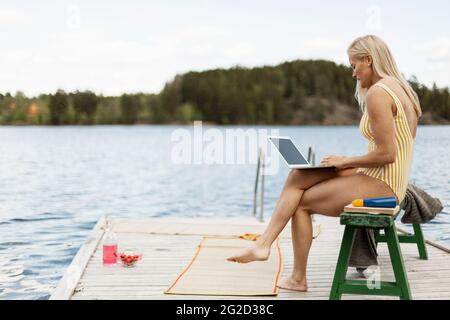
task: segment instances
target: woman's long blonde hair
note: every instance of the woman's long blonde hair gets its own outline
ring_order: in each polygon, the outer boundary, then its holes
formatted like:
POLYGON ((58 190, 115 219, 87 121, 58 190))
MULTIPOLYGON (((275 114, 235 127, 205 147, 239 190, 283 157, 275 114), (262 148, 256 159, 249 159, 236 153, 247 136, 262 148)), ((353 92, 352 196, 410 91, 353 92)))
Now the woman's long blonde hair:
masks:
MULTIPOLYGON (((422 114, 419 100, 416 93, 400 73, 393 57, 385 42, 378 37, 373 35, 367 35, 362 37, 357 38, 352 42, 347 51, 348 55, 360 59, 368 56, 372 57, 372 67, 375 74, 376 75, 381 78, 389 77, 393 77, 397 79, 404 90, 413 103, 415 111, 419 118, 422 114)), ((355 96, 362 110, 365 111, 365 98, 367 91, 367 89, 361 87, 360 81, 357 81, 355 96)))

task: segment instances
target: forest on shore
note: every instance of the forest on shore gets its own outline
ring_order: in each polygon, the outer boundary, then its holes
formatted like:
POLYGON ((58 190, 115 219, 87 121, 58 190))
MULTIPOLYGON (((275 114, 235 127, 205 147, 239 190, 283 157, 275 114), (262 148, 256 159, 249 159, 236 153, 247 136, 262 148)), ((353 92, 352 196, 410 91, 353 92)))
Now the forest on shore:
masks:
MULTIPOLYGON (((66 92, 59 90, 53 94, 44 94, 34 97, 27 97, 22 92, 10 93, 0 93, 0 125, 82 125, 105 124, 160 124, 189 123, 195 119, 216 124, 266 124, 307 125, 350 125, 359 123, 360 113, 354 96, 355 88, 355 81, 351 76, 351 67, 324 60, 297 60, 273 66, 265 66, 250 68, 238 66, 227 69, 217 69, 198 72, 189 72, 177 75, 157 94, 144 93, 124 94, 120 96, 103 96, 90 91, 66 92)), ((421 102, 423 113, 420 124, 450 124, 450 99, 449 88, 438 88, 435 84, 429 88, 414 77, 408 80, 418 95, 421 102)))

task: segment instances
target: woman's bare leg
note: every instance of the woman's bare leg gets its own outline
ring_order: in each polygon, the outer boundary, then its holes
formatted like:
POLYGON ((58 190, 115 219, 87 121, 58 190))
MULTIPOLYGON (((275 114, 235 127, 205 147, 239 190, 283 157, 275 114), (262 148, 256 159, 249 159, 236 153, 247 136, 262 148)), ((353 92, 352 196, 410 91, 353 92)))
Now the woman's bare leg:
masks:
POLYGON ((333 168, 328 169, 307 170, 292 170, 289 174, 282 192, 277 203, 268 226, 258 241, 248 248, 227 259, 229 261, 244 263, 255 261, 267 260, 270 253, 270 248, 272 244, 286 225, 298 207, 303 194, 304 190, 320 182, 331 178, 337 175, 333 168))
POLYGON ((338 217, 342 211, 342 208, 356 198, 369 197, 394 196, 392 190, 383 182, 359 173, 351 176, 345 176, 338 177, 324 181, 313 186, 305 191, 299 206, 296 211, 291 224, 294 255, 294 262, 292 274, 288 277, 281 280, 278 287, 298 291, 307 291, 307 264, 309 252, 312 240, 312 223, 310 217, 311 212, 338 217))
POLYGON ((291 229, 293 245, 294 261, 293 271, 290 277, 282 278, 277 287, 297 291, 307 291, 307 287, 308 289, 306 274, 308 257, 313 237, 313 227, 310 212, 304 209, 299 206, 292 218, 291 225, 291 229))

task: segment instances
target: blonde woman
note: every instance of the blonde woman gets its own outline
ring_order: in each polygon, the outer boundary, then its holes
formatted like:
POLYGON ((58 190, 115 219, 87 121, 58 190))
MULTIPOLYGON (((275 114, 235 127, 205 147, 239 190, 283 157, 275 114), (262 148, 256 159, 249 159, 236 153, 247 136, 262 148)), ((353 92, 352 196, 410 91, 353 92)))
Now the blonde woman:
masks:
POLYGON ((386 44, 377 36, 370 35, 354 39, 348 49, 349 61, 353 71, 352 77, 357 80, 355 95, 363 113, 359 127, 362 134, 368 141, 368 154, 352 157, 332 155, 324 158, 320 163, 334 166, 338 169, 292 170, 288 176, 267 228, 258 241, 250 247, 227 259, 229 261, 244 263, 268 259, 272 244, 291 218, 294 263, 292 274, 288 277, 281 280, 279 284, 280 288, 299 291, 307 291, 307 261, 312 239, 312 223, 310 215, 314 213, 337 217, 341 214, 344 206, 356 198, 395 196, 398 203, 402 201, 405 195, 410 169, 418 119, 421 115, 421 109, 417 95, 400 73, 392 55, 386 44))

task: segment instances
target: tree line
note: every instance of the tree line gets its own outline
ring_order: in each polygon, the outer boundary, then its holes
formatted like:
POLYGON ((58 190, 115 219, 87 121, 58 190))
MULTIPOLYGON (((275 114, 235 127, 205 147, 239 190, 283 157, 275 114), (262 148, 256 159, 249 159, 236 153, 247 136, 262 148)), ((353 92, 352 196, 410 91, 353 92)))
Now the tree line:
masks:
MULTIPOLYGON (((53 94, 42 94, 36 97, 27 97, 21 92, 0 94, 0 124, 29 125, 124 124, 145 124, 188 123, 194 120, 201 120, 218 124, 326 124, 330 125, 357 124, 360 116, 357 104, 354 97, 355 81, 351 76, 351 68, 324 60, 297 60, 274 66, 267 66, 248 68, 238 66, 228 69, 217 69, 198 72, 190 72, 176 76, 157 94, 140 93, 117 96, 102 96, 90 91, 78 91, 69 93, 59 90, 53 94)), ((439 89, 435 84, 429 89, 414 77, 408 80, 419 97, 424 115, 421 119, 421 123, 450 123, 450 96, 448 87, 439 89)))

